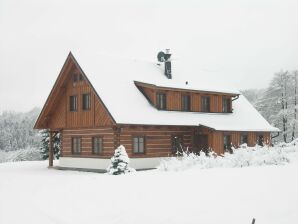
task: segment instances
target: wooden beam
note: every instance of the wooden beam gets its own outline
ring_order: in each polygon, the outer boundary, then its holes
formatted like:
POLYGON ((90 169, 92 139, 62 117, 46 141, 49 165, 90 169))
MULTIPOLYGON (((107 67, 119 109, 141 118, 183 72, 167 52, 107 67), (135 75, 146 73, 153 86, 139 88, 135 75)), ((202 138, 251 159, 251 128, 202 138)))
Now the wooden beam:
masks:
POLYGON ((51 130, 49 133, 49 168, 53 167, 53 134, 51 130))

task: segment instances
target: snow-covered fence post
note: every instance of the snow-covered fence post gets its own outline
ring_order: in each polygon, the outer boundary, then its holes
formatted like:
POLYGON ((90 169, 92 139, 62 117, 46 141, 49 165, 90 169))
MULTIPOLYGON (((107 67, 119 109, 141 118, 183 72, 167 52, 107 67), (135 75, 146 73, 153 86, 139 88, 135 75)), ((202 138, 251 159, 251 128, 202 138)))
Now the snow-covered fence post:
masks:
POLYGON ((107 173, 113 175, 117 175, 124 174, 135 171, 135 169, 129 167, 129 158, 123 145, 120 145, 115 151, 114 155, 111 159, 111 164, 107 169, 107 173))

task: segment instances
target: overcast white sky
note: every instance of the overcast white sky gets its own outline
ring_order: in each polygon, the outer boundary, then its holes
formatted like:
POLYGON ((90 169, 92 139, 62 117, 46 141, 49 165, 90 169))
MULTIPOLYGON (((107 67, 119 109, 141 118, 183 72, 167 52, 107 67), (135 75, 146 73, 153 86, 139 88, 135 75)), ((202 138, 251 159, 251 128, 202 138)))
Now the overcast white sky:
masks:
POLYGON ((198 67, 204 71, 215 72, 234 83, 235 87, 239 89, 266 87, 275 72, 284 69, 292 70, 298 68, 298 0, 184 0, 178 1, 170 0, 166 1, 158 0, 95 1, 53 0, 49 1, 35 0, 0 0, 0 111, 7 110, 27 111, 36 106, 42 107, 69 51, 78 48, 87 49, 109 54, 117 54, 123 57, 139 57, 154 60, 158 51, 167 48, 171 48, 174 58, 191 57, 195 59, 198 67))

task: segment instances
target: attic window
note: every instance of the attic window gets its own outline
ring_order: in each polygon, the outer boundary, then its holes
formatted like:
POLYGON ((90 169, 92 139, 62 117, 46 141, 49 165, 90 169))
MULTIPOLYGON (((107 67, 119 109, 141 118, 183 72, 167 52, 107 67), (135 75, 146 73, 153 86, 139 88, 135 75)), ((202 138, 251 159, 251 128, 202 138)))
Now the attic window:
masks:
POLYGON ((74 74, 73 77, 73 82, 75 83, 79 81, 79 77, 78 74, 74 74))
POLYGON ((84 81, 82 80, 84 79, 82 74, 80 73, 75 73, 73 76, 73 82, 75 83, 80 81, 84 81))

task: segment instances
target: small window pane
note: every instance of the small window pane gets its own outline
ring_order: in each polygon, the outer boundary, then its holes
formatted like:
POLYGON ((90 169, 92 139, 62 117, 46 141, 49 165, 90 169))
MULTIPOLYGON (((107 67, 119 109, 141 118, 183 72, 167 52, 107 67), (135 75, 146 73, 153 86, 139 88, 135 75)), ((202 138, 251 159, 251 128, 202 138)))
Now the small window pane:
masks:
POLYGON ((73 77, 73 81, 74 83, 78 82, 79 79, 78 74, 74 74, 73 77))
POLYGON ((190 111, 190 96, 188 95, 183 95, 182 98, 182 110, 185 111, 190 111))
POLYGON ((160 109, 165 110, 166 108, 166 95, 163 93, 158 93, 157 96, 157 108, 160 109))
POLYGON ((231 139, 230 135, 224 135, 224 151, 227 152, 231 152, 231 139))
POLYGON ((230 112, 231 110, 231 102, 229 98, 224 97, 223 100, 223 112, 226 113, 230 112))
POLYGON ((77 137, 73 137, 75 138, 72 138, 72 152, 75 154, 80 153, 81 149, 81 139, 77 137))
POLYGON ((210 112, 210 97, 208 96, 204 96, 201 98, 201 102, 202 112, 210 112))
POLYGON ((91 107, 91 99, 90 94, 83 94, 82 97, 83 103, 82 101, 83 109, 84 110, 89 110, 91 107))
POLYGON ((93 153, 98 154, 102 152, 102 143, 103 141, 101 137, 93 137, 93 153))
POLYGON ((70 107, 70 111, 76 111, 77 109, 77 96, 70 96, 69 100, 70 104, 69 103, 70 107))
POLYGON ((133 140, 133 152, 136 153, 144 153, 144 137, 134 137, 133 140))
POLYGON ((243 144, 248 144, 248 135, 247 134, 243 134, 242 136, 241 134, 241 138, 240 142, 241 146, 243 144))

